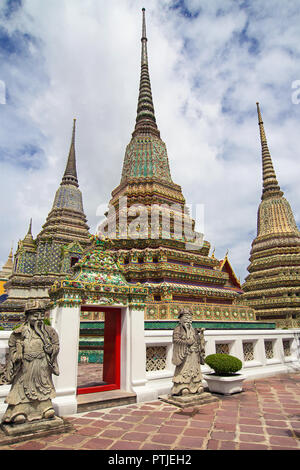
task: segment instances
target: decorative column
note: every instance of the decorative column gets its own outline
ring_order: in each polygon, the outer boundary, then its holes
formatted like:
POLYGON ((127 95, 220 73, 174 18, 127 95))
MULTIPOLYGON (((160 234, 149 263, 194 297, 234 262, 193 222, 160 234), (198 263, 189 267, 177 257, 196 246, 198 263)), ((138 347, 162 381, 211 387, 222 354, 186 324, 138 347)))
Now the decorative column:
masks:
POLYGON ((146 375, 146 349, 144 329, 144 311, 140 310, 135 307, 131 307, 130 310, 130 348, 131 352, 130 357, 131 381, 131 387, 137 396, 137 402, 145 401, 145 393, 147 393, 145 387, 147 382, 146 375))
POLYGON ((54 384, 56 391, 56 397, 53 401, 53 405, 56 412, 59 416, 63 416, 73 414, 77 412, 77 401, 76 397, 77 381, 78 357, 80 322, 80 304, 71 307, 65 306, 57 306, 50 312, 51 324, 58 334, 60 343, 60 349, 58 357, 58 362, 60 375, 54 378, 54 384))

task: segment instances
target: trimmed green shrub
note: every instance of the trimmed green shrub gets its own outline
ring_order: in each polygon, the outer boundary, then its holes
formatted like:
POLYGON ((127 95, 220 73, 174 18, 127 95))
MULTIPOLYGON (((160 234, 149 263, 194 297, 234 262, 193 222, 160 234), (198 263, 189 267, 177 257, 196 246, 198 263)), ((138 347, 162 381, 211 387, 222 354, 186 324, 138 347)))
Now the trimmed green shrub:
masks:
POLYGON ((237 372, 242 368, 242 361, 234 356, 222 353, 217 353, 213 354, 207 356, 204 361, 208 366, 214 370, 215 375, 224 376, 228 376, 233 375, 237 372))

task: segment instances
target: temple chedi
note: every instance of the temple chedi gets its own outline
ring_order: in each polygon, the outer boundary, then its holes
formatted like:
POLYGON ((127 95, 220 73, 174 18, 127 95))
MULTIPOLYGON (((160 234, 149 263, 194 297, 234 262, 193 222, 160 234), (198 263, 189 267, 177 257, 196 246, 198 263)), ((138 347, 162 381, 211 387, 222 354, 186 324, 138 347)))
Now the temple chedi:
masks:
POLYGON ((113 191, 106 219, 101 229, 102 238, 108 237, 107 249, 115 257, 127 281, 132 284, 137 283, 148 288, 149 296, 145 309, 145 322, 157 323, 157 328, 163 328, 163 323, 177 320, 179 310, 184 306, 192 309, 194 320, 210 322, 255 322, 254 310, 239 302, 242 292, 240 284, 227 258, 224 263, 209 255, 210 245, 195 229, 195 222, 189 214, 181 187, 172 180, 166 146, 161 138, 155 116, 149 73, 145 12, 143 8, 141 48, 141 69, 139 94, 135 127, 125 153, 120 184, 113 191))
POLYGON ((56 193, 51 210, 40 232, 34 240, 32 233, 32 221, 30 221, 28 232, 23 240, 19 241, 14 258, 14 263, 11 274, 5 285, 5 290, 8 297, 0 306, 0 325, 9 328, 22 319, 25 301, 29 298, 48 299, 48 290, 55 280, 65 277, 72 272, 72 268, 81 257, 85 249, 91 245, 89 229, 83 207, 82 194, 79 188, 76 166, 75 143, 75 126, 76 122, 74 118, 72 137, 66 168, 60 185, 56 193))
POLYGON ((284 197, 277 180, 268 146, 259 105, 257 102, 258 119, 262 152, 262 165, 263 187, 261 202, 258 209, 257 224, 257 237, 253 240, 250 256, 249 274, 246 278, 243 287, 244 292, 243 297, 247 304, 255 309, 257 320, 270 320, 275 321, 277 327, 300 327, 300 233, 297 227, 290 204, 284 197))
POLYGON ((13 272, 13 249, 12 246, 7 260, 0 271, 0 303, 4 301, 7 297, 4 286, 13 272))

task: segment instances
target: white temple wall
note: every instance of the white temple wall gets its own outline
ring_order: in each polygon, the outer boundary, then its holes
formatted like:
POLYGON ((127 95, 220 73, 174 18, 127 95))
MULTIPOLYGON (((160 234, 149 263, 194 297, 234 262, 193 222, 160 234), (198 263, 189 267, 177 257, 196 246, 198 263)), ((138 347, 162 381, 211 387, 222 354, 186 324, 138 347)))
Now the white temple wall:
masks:
POLYGON ((130 310, 130 329, 128 332, 130 335, 128 339, 130 343, 130 357, 129 363, 125 364, 122 362, 122 367, 126 367, 129 373, 129 377, 130 377, 127 390, 136 393, 137 397, 143 397, 145 385, 147 384, 145 365, 146 359, 146 354, 144 330, 144 312, 140 310, 130 310))
POLYGON ((76 395, 77 387, 78 357, 80 325, 80 306, 76 307, 55 307, 50 313, 50 319, 52 327, 56 330, 59 336, 60 348, 58 356, 59 376, 53 376, 53 380, 56 393, 56 397, 52 400, 55 411, 59 416, 69 415, 77 412, 77 399, 76 395))
MULTIPOLYGON (((174 368, 172 361, 172 330, 144 330, 144 319, 141 311, 122 308, 121 325, 121 390, 136 392, 138 402, 156 400, 158 396, 170 393, 174 368)), ((281 373, 300 371, 300 328, 291 330, 205 330, 206 355, 220 351, 227 352, 239 358, 243 364, 242 373, 249 379, 265 377, 281 373)), ((79 338, 80 314, 80 308, 56 307, 51 313, 51 323, 60 336, 60 351, 58 357, 60 375, 53 378, 57 396, 52 402, 59 417, 77 413, 77 400, 76 396, 79 338)), ((4 363, 5 355, 8 350, 8 341, 11 331, 0 331, 0 362, 4 363)), ((3 415, 7 406, 4 401, 10 389, 10 385, 1 385, 0 390, 0 420, 3 415)), ((210 372, 208 365, 202 365, 202 373, 210 372)))
MULTIPOLYGON (((225 352, 239 358, 243 364, 242 373, 249 379, 260 378, 282 373, 300 371, 300 329, 279 330, 206 330, 204 335, 206 356, 218 352, 225 352)), ((175 366, 171 362, 172 348, 172 331, 154 330, 145 330, 146 354, 146 377, 147 381, 142 396, 138 397, 138 401, 144 401, 155 400, 160 395, 170 393, 175 366), (151 355, 158 356, 165 351, 165 367, 161 360, 156 368, 155 360, 151 362, 151 355), (163 347, 164 351, 157 349, 163 347)), ((202 365, 201 369, 203 373, 213 372, 207 365, 202 365)), ((207 385, 205 381, 203 386, 207 385)))
POLYGON ((123 390, 130 390, 130 371, 128 367, 123 367, 123 364, 127 364, 130 362, 131 350, 130 338, 131 320, 130 312, 128 308, 122 308, 121 313, 121 356, 120 387, 123 390))

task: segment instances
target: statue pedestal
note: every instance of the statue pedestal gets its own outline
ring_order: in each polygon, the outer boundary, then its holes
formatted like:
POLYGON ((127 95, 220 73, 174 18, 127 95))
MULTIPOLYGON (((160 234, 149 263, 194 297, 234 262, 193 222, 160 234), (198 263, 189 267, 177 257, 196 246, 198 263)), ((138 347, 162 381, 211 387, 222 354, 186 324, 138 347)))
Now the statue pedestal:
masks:
POLYGON ((215 402, 220 400, 208 392, 202 392, 200 393, 183 395, 179 396, 173 395, 169 395, 159 396, 159 399, 164 402, 177 406, 181 408, 185 408, 195 406, 199 406, 210 403, 215 402))
POLYGON ((43 419, 35 421, 22 423, 23 424, 9 424, 1 423, 0 430, 0 445, 8 445, 16 442, 20 442, 24 440, 31 439, 37 437, 43 437, 55 433, 64 433, 72 431, 72 427, 70 423, 59 417, 55 416, 54 418, 50 419, 43 419))

